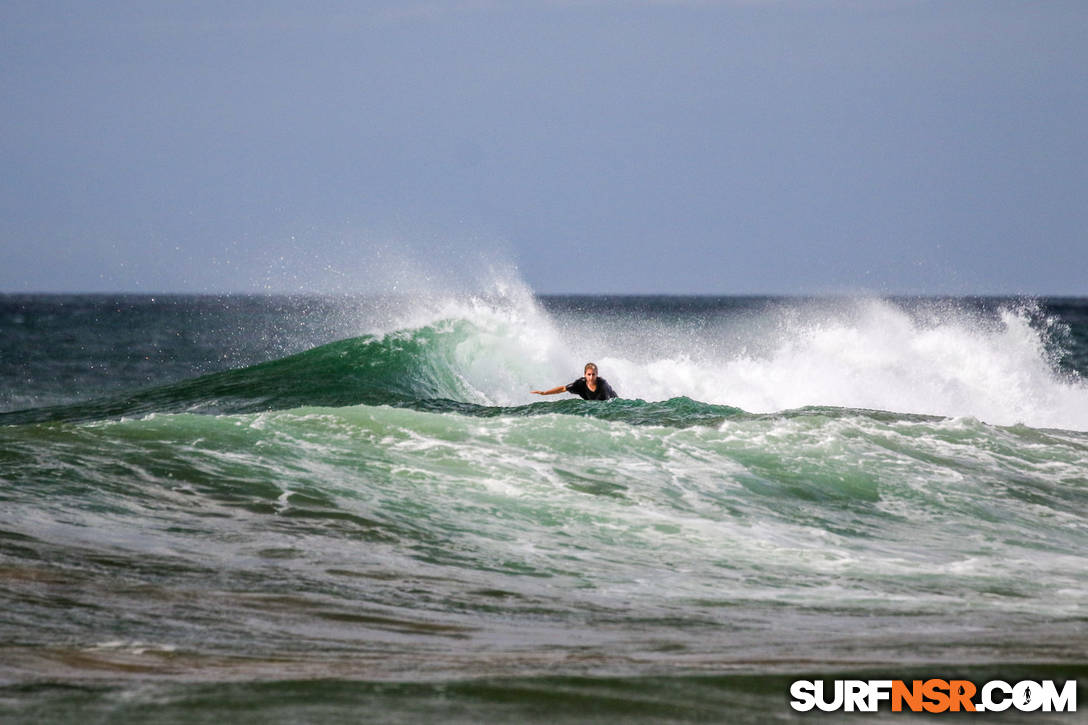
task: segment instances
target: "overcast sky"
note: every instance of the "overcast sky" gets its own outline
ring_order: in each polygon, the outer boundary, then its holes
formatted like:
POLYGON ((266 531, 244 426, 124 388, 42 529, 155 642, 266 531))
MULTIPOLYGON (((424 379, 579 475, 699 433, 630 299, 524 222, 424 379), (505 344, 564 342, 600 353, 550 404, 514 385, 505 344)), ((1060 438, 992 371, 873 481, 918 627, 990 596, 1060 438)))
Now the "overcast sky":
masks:
POLYGON ((0 291, 370 291, 389 287, 407 269, 463 275, 488 262, 515 266, 537 293, 995 293, 1088 295, 1088 1, 830 0, 323 2, 51 2, 4 0, 0 14, 0 291))

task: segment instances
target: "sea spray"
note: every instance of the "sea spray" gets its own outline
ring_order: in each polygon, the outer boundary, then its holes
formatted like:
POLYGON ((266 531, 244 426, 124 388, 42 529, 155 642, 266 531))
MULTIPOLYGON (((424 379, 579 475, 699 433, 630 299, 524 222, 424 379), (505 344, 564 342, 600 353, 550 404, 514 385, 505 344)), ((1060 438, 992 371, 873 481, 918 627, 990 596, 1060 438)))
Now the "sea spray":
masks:
POLYGON ((734 314, 711 315, 696 331, 673 319, 615 318, 596 327, 575 320, 568 332, 569 346, 586 352, 596 346, 602 371, 624 395, 655 401, 681 396, 710 403, 733 405, 757 413, 821 405, 952 416, 970 416, 997 423, 1088 429, 1088 387, 1075 371, 1058 369, 1059 348, 1054 339, 1063 332, 1031 306, 1013 302, 990 309, 959 303, 851 299, 847 300, 786 300, 759 302, 734 314))
POLYGON ((640 315, 636 297, 634 314, 623 312, 626 300, 618 299, 610 309, 582 310, 576 298, 538 301, 518 279, 496 277, 490 294, 420 300, 395 322, 408 330, 461 319, 473 326, 473 336, 458 343, 449 361, 472 394, 466 402, 508 406, 532 402, 527 390, 566 382, 578 376, 585 361, 594 360, 623 397, 657 401, 680 397, 761 413, 819 405, 950 416, 971 416, 994 423, 1088 429, 1088 387, 1075 371, 1058 369, 1065 329, 1031 302, 1013 301, 991 307, 953 301, 858 299, 721 301, 697 300, 697 315, 684 309, 689 300, 660 300, 655 315, 640 315))

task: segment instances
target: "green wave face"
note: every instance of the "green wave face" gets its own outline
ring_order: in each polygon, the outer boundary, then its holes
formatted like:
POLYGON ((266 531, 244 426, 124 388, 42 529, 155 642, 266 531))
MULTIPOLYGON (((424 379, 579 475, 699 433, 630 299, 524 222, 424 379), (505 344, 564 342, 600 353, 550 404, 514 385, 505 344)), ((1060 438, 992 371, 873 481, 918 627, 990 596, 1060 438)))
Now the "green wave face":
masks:
POLYGON ((130 394, 81 403, 0 414, 0 424, 20 424, 59 421, 73 422, 180 412, 231 414, 316 406, 387 405, 484 417, 503 415, 536 415, 553 412, 595 416, 641 424, 689 425, 718 422, 742 411, 728 406, 705 404, 685 398, 650 403, 626 400, 600 406, 567 397, 538 404, 506 407, 485 405, 486 395, 466 380, 461 370, 493 356, 495 350, 480 344, 481 330, 470 321, 452 320, 380 336, 366 336, 338 341, 284 358, 236 370, 230 370, 130 394))
POLYGON ((94 420, 163 412, 242 413, 312 406, 389 405, 482 416, 536 414, 530 390, 571 380, 589 355, 602 364, 602 373, 627 401, 649 400, 650 404, 618 403, 584 409, 564 395, 545 399, 559 411, 653 424, 710 424, 743 410, 772 412, 817 406, 973 417, 1004 424, 1024 422, 1037 427, 1084 428, 1088 392, 1077 369, 1061 369, 1060 341, 1067 328, 1034 310, 1000 308, 987 314, 939 307, 910 310, 882 301, 758 309, 719 318, 704 310, 694 321, 674 315, 581 311, 548 317, 532 301, 506 302, 459 304, 385 334, 345 339, 272 361, 151 388, 72 404, 0 413, 0 424, 94 420))
POLYGON ((397 332, 381 337, 367 336, 334 342, 288 357, 236 370, 225 371, 136 393, 76 404, 0 414, 0 423, 14 424, 55 420, 89 420, 163 412, 236 413, 299 407, 307 405, 340 406, 364 403, 393 405, 435 399, 463 400, 473 394, 459 378, 451 357, 457 346, 473 336, 476 328, 468 321, 453 321, 416 329, 397 332))

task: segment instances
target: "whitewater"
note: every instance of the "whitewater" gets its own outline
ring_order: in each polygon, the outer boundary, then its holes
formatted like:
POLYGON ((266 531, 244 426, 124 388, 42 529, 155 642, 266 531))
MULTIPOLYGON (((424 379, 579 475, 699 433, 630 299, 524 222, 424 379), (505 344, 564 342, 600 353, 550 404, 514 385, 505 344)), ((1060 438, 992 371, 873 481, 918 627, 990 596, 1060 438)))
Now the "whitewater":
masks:
POLYGON ((1085 675, 1088 522, 1088 301, 1072 299, 541 297, 510 277, 472 291, 346 298, 7 296, 0 300, 0 710, 5 721, 68 722, 78 718, 203 722, 227 712, 240 721, 351 720, 363 707, 373 721, 789 721, 788 683, 803 675, 1077 678, 1085 675), (606 402, 536 397, 528 391, 570 382, 593 360, 622 398, 606 402))
POLYGON ((564 380, 580 370, 583 361, 598 361, 629 397, 654 402, 682 396, 706 403, 730 405, 752 412, 771 412, 816 405, 978 418, 1000 425, 1020 424, 1088 430, 1088 390, 1077 371, 1058 372, 1061 339, 1068 331, 1030 300, 1010 301, 988 310, 947 300, 907 300, 905 304, 879 299, 779 300, 714 308, 713 301, 695 299, 655 309, 654 298, 624 300, 627 316, 595 299, 553 318, 545 313, 522 285, 499 285, 495 296, 473 298, 468 302, 442 300, 401 319, 401 332, 464 321, 472 330, 449 344, 447 363, 463 378, 464 388, 447 392, 487 405, 515 405, 529 402, 525 389, 541 380, 564 380))

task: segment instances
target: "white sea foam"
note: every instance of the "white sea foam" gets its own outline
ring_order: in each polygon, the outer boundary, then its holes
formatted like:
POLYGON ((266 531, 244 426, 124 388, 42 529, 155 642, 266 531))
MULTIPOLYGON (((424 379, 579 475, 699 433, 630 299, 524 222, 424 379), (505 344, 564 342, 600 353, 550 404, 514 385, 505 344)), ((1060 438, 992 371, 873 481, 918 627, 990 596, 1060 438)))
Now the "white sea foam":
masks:
POLYGON ((988 423, 1088 430, 1088 384, 1055 369, 1050 323, 1028 304, 987 313, 948 304, 915 305, 916 309, 882 299, 784 300, 758 309, 726 308, 645 319, 617 308, 614 314, 568 312, 550 316, 511 269, 491 270, 476 293, 442 291, 416 298, 393 314, 384 330, 417 328, 456 321, 469 322, 474 332, 444 354, 472 403, 515 405, 542 400, 528 391, 556 386, 580 376, 583 363, 592 359, 623 397, 655 401, 684 396, 698 401, 739 407, 750 412, 771 412, 808 406, 832 406, 948 416, 971 416, 988 423))
POLYGON ((849 302, 843 311, 796 317, 791 312, 768 312, 759 339, 739 339, 731 345, 716 339, 676 339, 676 355, 648 358, 639 347, 613 348, 598 360, 603 372, 625 396, 657 401, 682 395, 703 402, 731 405, 753 412, 770 412, 807 406, 833 406, 949 416, 971 416, 1000 426, 1023 423, 1034 426, 1088 430, 1088 384, 1056 371, 1047 346, 1048 329, 1035 323, 1027 310, 1002 309, 998 318, 984 321, 967 313, 949 311, 945 317, 923 319, 885 300, 849 302))
POLYGON ((403 301, 370 331, 377 336, 429 327, 449 333, 454 322, 468 322, 472 328, 471 336, 453 341, 452 346, 436 353, 442 355, 471 402, 492 405, 516 405, 530 401, 530 388, 557 384, 547 382, 556 376, 568 378, 568 371, 578 366, 565 344, 554 322, 538 304, 530 288, 517 278, 513 271, 503 268, 489 268, 478 287, 464 287, 453 290, 434 289, 403 301))
POLYGON ((944 317, 921 317, 883 300, 847 302, 844 309, 801 318, 771 312, 764 338, 741 348, 701 350, 698 341, 688 346, 696 352, 646 361, 616 353, 603 363, 626 394, 653 400, 683 395, 706 402, 734 405, 753 412, 767 412, 813 405, 879 409, 899 412, 975 417, 993 424, 1024 423, 1040 427, 1088 428, 1088 385, 1056 373, 1047 346, 1047 330, 1034 325, 1028 311, 1004 309, 997 319, 986 320, 960 311, 948 311, 944 317), (760 352, 750 353, 756 342, 765 345, 760 352))

